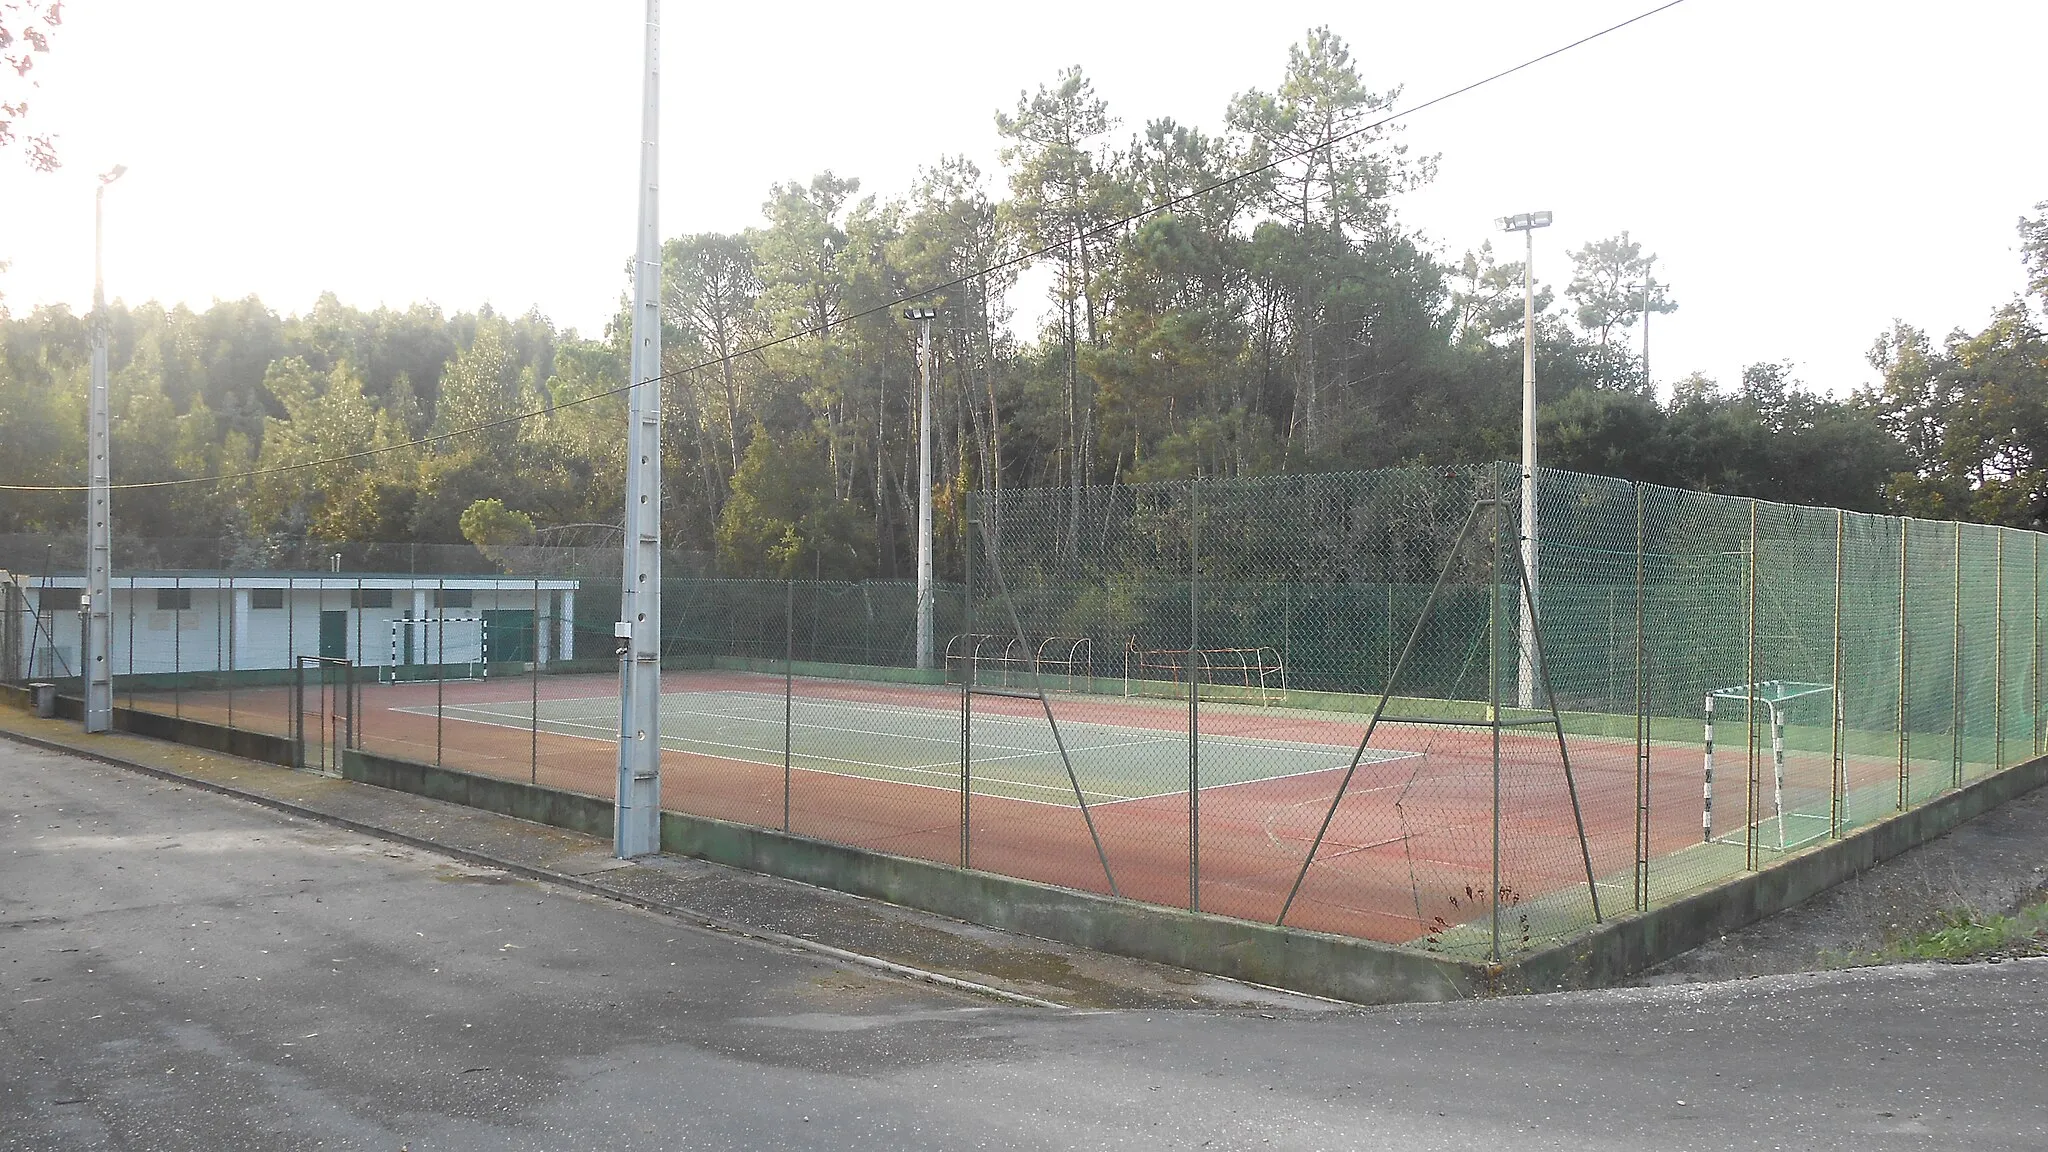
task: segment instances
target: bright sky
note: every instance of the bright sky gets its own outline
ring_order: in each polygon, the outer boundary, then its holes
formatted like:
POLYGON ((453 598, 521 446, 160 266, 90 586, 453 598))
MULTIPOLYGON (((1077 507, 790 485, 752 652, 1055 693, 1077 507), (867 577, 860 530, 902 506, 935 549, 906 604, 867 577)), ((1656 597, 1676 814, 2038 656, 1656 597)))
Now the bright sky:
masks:
MULTIPOLYGON (((90 303, 93 175, 121 162, 130 172, 107 196, 106 277, 110 297, 193 304, 254 294, 284 313, 305 310, 324 289, 353 304, 531 307, 593 335, 617 306, 633 237, 641 23, 639 0, 541 4, 498 0, 220 0, 68 0, 34 100, 34 127, 58 133, 64 169, 41 176, 0 155, 0 290, 17 315, 42 302, 90 303)), ((1862 355, 1895 316, 1937 331, 1976 325, 2021 287, 2014 222, 2048 194, 2048 152, 2037 139, 2039 45, 2048 42, 2048 6, 2038 0, 1826 3, 1809 0, 1689 0, 1680 7, 1409 120, 1405 142, 1443 157, 1438 181, 1398 208, 1450 257, 1489 238, 1494 216, 1550 208, 1558 223, 1537 236, 1537 276, 1563 287, 1571 249, 1625 229, 1654 251, 1682 309, 1655 322, 1651 357, 1660 381, 1698 369, 1729 383, 1746 361, 1791 358, 1809 384, 1841 391, 1872 379, 1862 355)), ((1128 133, 1163 115, 1215 130, 1232 93, 1279 83, 1288 45, 1324 21, 1349 41, 1371 86, 1401 85, 1412 104, 1637 13, 1655 0, 1179 4, 1045 0, 1026 5, 669 4, 664 17, 661 232, 735 230, 756 222, 769 185, 829 168, 887 196, 906 191, 921 163, 963 152, 1000 179, 992 114, 1071 63, 1084 66, 1128 133)))

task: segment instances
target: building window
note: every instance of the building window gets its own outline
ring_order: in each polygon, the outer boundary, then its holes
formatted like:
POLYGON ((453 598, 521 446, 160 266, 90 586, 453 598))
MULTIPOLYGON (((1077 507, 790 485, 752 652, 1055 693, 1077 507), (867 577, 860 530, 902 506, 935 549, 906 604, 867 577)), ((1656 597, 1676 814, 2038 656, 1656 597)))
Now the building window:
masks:
POLYGON ((393 606, 393 591, 387 588, 382 589, 357 589, 352 592, 351 601, 352 606, 359 609, 366 608, 389 608, 393 606))
POLYGON ((439 591, 436 606, 440 608, 469 608, 473 606, 474 591, 469 589, 444 589, 439 591))
POLYGON ((256 588, 250 590, 250 605, 252 609, 283 609, 285 590, 280 588, 256 588))
POLYGON ((183 611, 192 609, 192 590, 187 588, 161 588, 156 591, 156 608, 161 611, 183 611))

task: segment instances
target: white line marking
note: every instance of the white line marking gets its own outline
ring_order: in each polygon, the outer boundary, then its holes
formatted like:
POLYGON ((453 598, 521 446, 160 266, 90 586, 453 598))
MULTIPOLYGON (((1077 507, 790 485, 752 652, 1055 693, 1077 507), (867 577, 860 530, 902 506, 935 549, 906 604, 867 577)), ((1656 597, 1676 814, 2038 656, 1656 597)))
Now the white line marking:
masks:
MULTIPOLYGON (((663 748, 682 752, 717 748, 741 754, 725 757, 771 769, 781 764, 781 749, 693 737, 664 735, 663 748)), ((865 768, 878 773, 910 773, 958 778, 958 762, 931 764, 887 764, 801 751, 800 758, 865 768)), ((530 732, 531 714, 496 710, 510 705, 457 705, 445 705, 441 712, 474 714, 454 717, 465 722, 530 732)), ((590 740, 616 740, 616 722, 603 714, 587 718, 539 718, 557 735, 590 740), (598 736, 560 730, 573 727, 606 734, 598 736)), ((1204 734, 1199 739, 1204 746, 1330 752, 1342 746, 1291 740, 1267 740, 1223 734, 1204 734)), ((905 732, 798 722, 795 727, 889 740, 898 739, 954 744, 959 737, 929 737, 905 732)), ((1069 755, 1182 743, 1184 736, 1163 728, 1138 739, 1067 748, 1069 755)), ((1349 759, 1340 763, 1201 786, 1203 793, 1349 768, 1349 759)), ((1083 787, 1081 791, 1096 807, 1185 796, 1185 788, 1135 796, 1083 787)), ((780 726, 783 719, 675 707, 664 702, 663 714, 780 726)), ((976 765, 1059 755, 1057 748, 977 743, 976 747, 1005 749, 1011 754, 976 758, 976 765)), ((1065 796, 1073 792, 1072 783, 1050 784, 974 774, 975 781, 1065 796)), ((1363 767, 1423 756, 1422 752, 1370 748, 1358 766, 1363 767)), ((781 701, 782 697, 766 693, 721 690, 686 695, 781 701)), ((1068 721, 1066 729, 1108 729, 1124 734, 1152 731, 1093 721, 1068 721)), ((805 707, 827 706, 859 712, 874 712, 878 708, 833 701, 805 700, 805 707)), ((889 706, 892 711, 920 713, 952 721, 957 713, 913 706, 889 706)), ((807 766, 804 771, 890 783, 888 778, 807 766)), ((550 700, 551 704, 616 704, 617 697, 590 697, 550 700)), ((435 712, 423 706, 391 709, 406 714, 432 716, 435 712)), ((1072 809, 1074 804, 1006 797, 1028 803, 1072 809)), ((1039 718, 1002 718, 1018 726, 1037 726, 1039 718)), ((950 791, 958 789, 911 780, 893 782, 950 791)))
MULTIPOLYGON (((675 736, 662 736, 663 749, 684 752, 696 751, 692 744, 778 757, 771 761, 742 755, 721 757, 764 767, 780 767, 779 750, 675 736)), ((613 743, 617 739, 615 728, 545 719, 543 723, 551 735, 613 743), (606 732, 605 737, 555 730, 560 727, 574 727, 606 732)), ((897 764, 885 764, 800 752, 802 758, 865 767, 881 773, 917 772, 958 778, 957 764, 949 765, 950 771, 936 771, 928 768, 897 764)), ((521 731, 531 731, 529 725, 503 722, 506 714, 489 712, 484 709, 459 705, 446 707, 443 712, 479 712, 502 719, 485 720, 467 716, 451 717, 462 722, 521 731)), ((975 774, 976 781, 1065 795, 1072 793, 1072 785, 1050 785, 975 774)), ((800 770, 883 783, 898 783, 957 792, 957 788, 946 789, 941 786, 806 766, 800 770)), ((1123 795, 1082 788, 1083 795, 1101 798, 1100 803, 1117 803, 1131 798, 1123 795)), ((1015 797, 1007 798, 1071 809, 1077 806, 1015 797)), ((392 709, 411 715, 433 715, 412 709, 392 709)), ((1055 755, 1050 750, 1036 755, 1055 755)))

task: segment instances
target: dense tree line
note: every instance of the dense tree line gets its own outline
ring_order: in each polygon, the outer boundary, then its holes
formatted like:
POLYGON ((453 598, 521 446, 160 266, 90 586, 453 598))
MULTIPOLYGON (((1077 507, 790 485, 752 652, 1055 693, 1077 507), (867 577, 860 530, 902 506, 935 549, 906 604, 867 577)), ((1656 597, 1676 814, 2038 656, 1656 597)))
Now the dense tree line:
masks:
MULTIPOLYGON (((1412 154, 1389 128, 1362 130, 1400 94, 1368 88, 1339 38, 1317 29, 1292 50, 1276 85, 1234 97, 1216 134, 1163 118, 1126 131, 1079 69, 1066 70, 995 117, 1005 171, 998 178, 957 157, 926 168, 903 199, 862 195, 859 181, 828 172, 770 188, 759 227, 677 237, 664 247, 665 515, 669 540, 742 574, 907 575, 917 499, 913 338, 894 303, 926 287, 939 310, 934 425, 941 525, 972 488, 1023 485, 1065 488, 1074 523, 1091 483, 1512 459, 1518 452, 1523 267, 1483 247, 1446 262, 1398 218, 1399 196, 1433 178, 1436 158, 1412 154)), ((556 329, 544 316, 353 308, 327 296, 302 316, 282 317, 253 298, 196 310, 148 305, 111 309, 116 482, 235 475, 235 479, 123 492, 117 516, 127 532, 219 538, 250 563, 289 542, 360 540, 518 544, 561 526, 616 523, 622 498, 623 319, 595 339, 556 329)), ((1784 363, 1758 362, 1727 384, 1692 375, 1659 397, 1632 348, 1636 324, 1679 303, 1651 279, 1654 257, 1626 232, 1580 249, 1562 299, 1543 286, 1535 345, 1546 465, 1793 502, 2025 523, 2048 490, 2048 346, 2037 305, 2048 303, 2048 210, 2021 229, 2033 286, 1979 331, 1937 339, 1900 323, 1871 352, 1882 383, 1840 398, 1805 387, 1784 363)), ((88 323, 63 308, 0 321, 0 469, 11 484, 82 483, 88 323)), ((70 531, 79 514, 76 494, 0 493, 0 531, 70 531)))

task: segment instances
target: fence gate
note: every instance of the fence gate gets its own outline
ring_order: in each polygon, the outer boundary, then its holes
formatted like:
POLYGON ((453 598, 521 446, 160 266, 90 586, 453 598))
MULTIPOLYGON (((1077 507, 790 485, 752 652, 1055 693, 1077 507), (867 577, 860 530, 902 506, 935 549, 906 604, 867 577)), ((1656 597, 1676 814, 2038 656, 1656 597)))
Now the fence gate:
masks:
POLYGON ((356 747, 356 720, 359 688, 351 661, 331 657, 300 655, 296 659, 292 693, 293 706, 292 725, 296 768, 332 775, 340 775, 342 751, 356 747))

